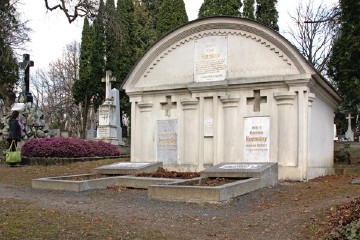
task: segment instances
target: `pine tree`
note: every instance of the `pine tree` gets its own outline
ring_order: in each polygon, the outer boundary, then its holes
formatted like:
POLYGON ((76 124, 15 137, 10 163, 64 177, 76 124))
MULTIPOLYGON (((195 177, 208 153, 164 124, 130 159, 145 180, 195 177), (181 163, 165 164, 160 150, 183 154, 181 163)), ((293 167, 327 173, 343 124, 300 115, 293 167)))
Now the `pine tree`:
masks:
POLYGON ((100 104, 101 105, 104 100, 105 96, 105 89, 104 84, 100 81, 105 75, 106 68, 105 63, 105 58, 106 54, 105 49, 105 6, 103 0, 100 0, 98 12, 97 16, 93 23, 94 31, 94 43, 92 53, 91 65, 92 65, 92 87, 94 94, 92 94, 92 104, 96 110, 100 104))
POLYGON ((153 28, 156 29, 157 25, 158 14, 160 7, 164 1, 165 0, 142 0, 146 7, 149 12, 150 16, 154 17, 153 18, 153 28))
POLYGON ((138 2, 135 2, 135 6, 134 27, 134 40, 133 44, 134 50, 134 59, 138 59, 151 44, 155 41, 156 37, 156 33, 154 29, 153 28, 153 19, 150 15, 146 7, 138 2))
POLYGON ((257 0, 256 17, 256 21, 260 22, 266 26, 271 28, 277 31, 279 31, 278 23, 278 13, 276 8, 277 0, 257 0))
MULTIPOLYGON (((135 20, 134 5, 132 0, 118 0, 117 5, 117 12, 119 20, 120 27, 121 33, 120 40, 120 45, 118 46, 119 52, 117 66, 116 77, 118 81, 116 85, 119 89, 121 85, 132 68, 136 60, 134 56, 134 52, 135 52, 133 43, 134 41, 134 22, 135 20)), ((121 121, 122 119, 122 113, 125 112, 129 117, 131 112, 131 106, 129 102, 129 99, 124 90, 120 90, 121 121)), ((121 123, 122 127, 123 125, 122 121, 121 123)))
POLYGON ((199 18, 205 17, 216 16, 230 16, 239 17, 241 16, 240 9, 242 5, 241 1, 237 0, 230 0, 226 1, 220 0, 205 0, 201 6, 198 15, 199 18))
POLYGON ((186 13, 185 6, 183 0, 164 0, 161 6, 157 15, 157 21, 156 25, 157 37, 161 37, 162 36, 166 33, 187 22, 188 22, 188 18, 186 13))
POLYGON ((340 19, 341 23, 340 31, 335 41, 329 63, 329 74, 333 79, 339 92, 343 99, 342 108, 346 111, 356 113, 360 104, 360 73, 359 69, 360 63, 360 2, 357 0, 341 0, 340 2, 341 12, 342 10, 340 19))
POLYGON ((92 95, 91 82, 93 81, 92 76, 92 61, 91 63, 94 40, 94 32, 92 27, 91 27, 87 18, 85 18, 82 33, 81 46, 80 50, 79 71, 79 79, 75 81, 72 90, 72 94, 76 104, 81 104, 83 108, 82 119, 83 119, 82 126, 81 137, 85 139, 85 134, 87 118, 87 115, 92 95))
POLYGON ((244 0, 244 6, 242 15, 245 19, 246 18, 254 20, 255 18, 255 9, 254 4, 255 6, 255 0, 244 0))
POLYGON ((124 80, 135 62, 134 55, 134 50, 132 47, 132 43, 134 39, 134 31, 133 33, 135 15, 134 17, 134 5, 132 0, 118 0, 117 5, 117 13, 119 21, 120 33, 120 43, 118 47, 119 51, 117 66, 118 72, 116 76, 120 84, 124 80))
POLYGON ((120 44, 120 36, 121 32, 118 15, 116 11, 115 6, 114 0, 107 0, 105 6, 105 43, 105 52, 106 60, 105 65, 106 71, 110 69, 117 78, 117 72, 118 53, 119 55, 118 47, 120 44))

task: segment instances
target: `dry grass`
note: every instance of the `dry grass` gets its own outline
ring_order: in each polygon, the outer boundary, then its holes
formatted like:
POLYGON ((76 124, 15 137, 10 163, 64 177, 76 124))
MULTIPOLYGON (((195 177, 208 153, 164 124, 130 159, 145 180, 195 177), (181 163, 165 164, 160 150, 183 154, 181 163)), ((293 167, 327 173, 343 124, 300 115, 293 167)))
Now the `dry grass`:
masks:
POLYGON ((53 165, 45 166, 39 165, 19 166, 11 167, 5 164, 0 164, 0 183, 16 187, 31 187, 31 180, 36 178, 45 177, 49 177, 65 175, 82 174, 90 173, 94 173, 93 169, 100 166, 117 162, 122 161, 129 161, 129 158, 122 158, 120 159, 106 159, 94 161, 84 162, 79 162, 70 164, 60 165, 53 165))

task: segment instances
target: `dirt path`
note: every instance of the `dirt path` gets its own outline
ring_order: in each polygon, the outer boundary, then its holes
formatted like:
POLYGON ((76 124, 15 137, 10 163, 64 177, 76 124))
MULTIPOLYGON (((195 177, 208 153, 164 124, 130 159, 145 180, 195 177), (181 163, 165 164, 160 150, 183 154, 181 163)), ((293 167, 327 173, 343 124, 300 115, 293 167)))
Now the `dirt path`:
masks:
MULTIPOLYGON (((313 220, 335 205, 348 202, 356 197, 360 197, 360 186, 349 184, 354 177, 348 176, 332 176, 320 178, 306 182, 282 182, 271 188, 265 188, 237 198, 229 202, 221 204, 207 204, 168 202, 148 199, 146 190, 127 190, 123 191, 105 190, 96 190, 79 193, 31 189, 27 180, 12 183, 8 174, 20 174, 24 171, 31 176, 45 174, 40 172, 46 170, 48 174, 43 176, 55 175, 55 171, 47 167, 25 167, 21 169, 6 169, 0 166, 0 199, 8 200, 12 199, 26 202, 31 208, 52 209, 61 212, 74 212, 86 216, 99 216, 106 221, 118 226, 128 226, 130 223, 134 232, 138 230, 152 232, 158 232, 167 239, 249 239, 253 240, 260 239, 308 239, 313 220)), ((67 172, 71 172, 68 168, 67 172)))

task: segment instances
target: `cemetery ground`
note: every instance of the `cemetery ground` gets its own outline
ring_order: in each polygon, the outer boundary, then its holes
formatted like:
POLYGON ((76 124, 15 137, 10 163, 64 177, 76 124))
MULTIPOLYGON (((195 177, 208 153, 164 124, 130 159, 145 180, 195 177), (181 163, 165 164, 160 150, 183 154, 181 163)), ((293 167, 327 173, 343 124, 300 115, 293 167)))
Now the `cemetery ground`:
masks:
POLYGON ((328 231, 335 227, 330 222, 344 220, 349 212, 345 207, 341 212, 336 206, 343 206, 360 197, 360 186, 349 183, 357 176, 345 175, 339 175, 322 177, 305 182, 279 182, 275 187, 262 189, 236 198, 231 201, 219 204, 205 204, 161 201, 148 199, 146 190, 139 190, 114 187, 103 190, 94 190, 76 193, 72 192, 31 189, 31 179, 49 176, 55 176, 88 173, 92 173, 94 168, 119 161, 119 159, 105 159, 96 161, 74 163, 65 165, 8 167, 4 164, 0 164, 0 239, 181 239, 227 239, 318 239, 322 234, 315 234, 322 230, 328 231))

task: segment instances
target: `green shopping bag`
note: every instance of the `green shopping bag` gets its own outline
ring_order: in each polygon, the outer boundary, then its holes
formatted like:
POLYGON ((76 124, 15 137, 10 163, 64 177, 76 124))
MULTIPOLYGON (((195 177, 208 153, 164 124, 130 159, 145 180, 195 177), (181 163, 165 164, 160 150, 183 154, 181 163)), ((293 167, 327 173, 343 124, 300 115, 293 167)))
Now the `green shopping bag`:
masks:
POLYGON ((9 149, 7 150, 6 155, 6 163, 12 164, 21 162, 21 153, 17 148, 16 151, 11 151, 13 144, 15 144, 15 143, 14 139, 11 144, 9 149))

